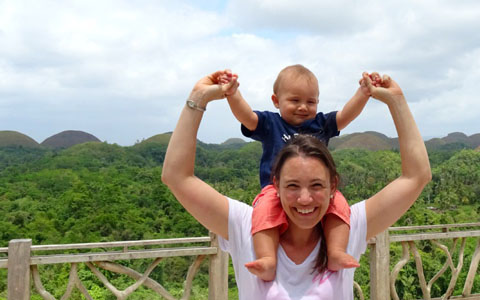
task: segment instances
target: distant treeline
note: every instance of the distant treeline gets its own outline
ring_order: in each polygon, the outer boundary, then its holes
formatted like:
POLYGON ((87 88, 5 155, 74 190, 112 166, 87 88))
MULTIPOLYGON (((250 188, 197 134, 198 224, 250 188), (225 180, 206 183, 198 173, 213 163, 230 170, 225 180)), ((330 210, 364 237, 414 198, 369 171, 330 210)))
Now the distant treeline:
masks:
MULTIPOLYGON (((166 143, 150 142, 127 147, 104 143, 84 143, 64 150, 18 147, 0 147, 0 247, 6 247, 12 238, 31 238, 34 244, 55 244, 148 239, 207 235, 207 231, 182 208, 169 191, 161 182, 162 165, 166 150, 166 143)), ((397 225, 443 224, 478 221, 480 205, 480 152, 473 150, 460 150, 452 148, 430 151, 433 179, 412 209, 399 221, 397 225)), ((222 193, 250 204, 259 191, 258 168, 262 145, 256 142, 220 146, 198 143, 195 173, 222 193)), ((341 178, 340 190, 352 204, 372 195, 400 174, 400 157, 397 151, 375 151, 346 149, 333 152, 341 178)), ((172 291, 180 290, 188 264, 186 259, 179 258, 169 260, 155 270, 151 277, 163 283, 172 291)), ((42 271, 53 279, 43 283, 55 297, 60 297, 66 287, 60 282, 68 277, 68 268, 58 266, 42 271)), ((84 270, 84 283, 100 299, 114 299, 88 271, 84 270)), ((201 299, 206 293, 208 276, 203 268, 196 280, 195 299, 201 299)), ((6 270, 0 270, 0 299, 6 298, 6 270)), ((417 285, 400 292, 405 297, 421 295, 417 285)), ((131 299, 145 299, 151 297, 147 289, 140 289, 131 299)), ((117 279, 119 286, 126 284, 127 279, 117 279)), ((360 269, 359 282, 367 280, 360 269)), ((81 299, 79 294, 72 299, 81 299)))

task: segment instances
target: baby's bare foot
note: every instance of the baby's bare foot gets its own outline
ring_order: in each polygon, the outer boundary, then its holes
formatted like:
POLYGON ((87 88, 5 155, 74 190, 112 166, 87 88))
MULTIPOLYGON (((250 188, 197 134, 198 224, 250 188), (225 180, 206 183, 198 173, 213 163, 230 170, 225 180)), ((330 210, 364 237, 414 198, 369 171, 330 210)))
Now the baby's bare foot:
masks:
POLYGON ((360 266, 360 265, 356 259, 350 255, 344 252, 340 251, 333 251, 328 253, 328 269, 333 271, 337 271, 341 269, 351 268, 355 268, 360 266))
POLYGON ((265 281, 271 281, 275 279, 276 269, 276 259, 272 257, 264 257, 245 264, 245 267, 253 274, 265 281))

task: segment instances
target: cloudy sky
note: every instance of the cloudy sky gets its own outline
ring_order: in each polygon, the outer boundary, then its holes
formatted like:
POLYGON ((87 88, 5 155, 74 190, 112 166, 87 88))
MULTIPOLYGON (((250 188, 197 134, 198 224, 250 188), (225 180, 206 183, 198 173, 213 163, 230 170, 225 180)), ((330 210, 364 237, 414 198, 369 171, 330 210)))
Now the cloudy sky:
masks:
MULTIPOLYGON (((274 79, 280 70, 287 65, 300 63, 311 69, 319 78, 320 92, 319 111, 340 110, 357 88, 362 71, 377 71, 391 75, 402 87, 424 138, 441 137, 460 130, 468 135, 479 133, 480 99, 480 0, 402 0, 395 1, 351 0, 321 1, 251 0, 211 1, 115 0, 54 0, 0 0, 0 130, 13 130, 26 134, 40 143, 49 136, 65 130, 80 130, 88 132, 107 142, 128 145, 157 134, 173 130, 177 119, 192 86, 201 77, 218 69, 230 68, 239 75, 240 89, 253 108, 259 110, 275 110, 270 99, 274 79)), ((200 140, 210 143, 220 143, 231 137, 241 137, 238 123, 233 117, 225 100, 210 103, 199 133, 200 140)), ((386 106, 371 99, 363 112, 342 134, 375 130, 392 137, 396 134, 386 106)))

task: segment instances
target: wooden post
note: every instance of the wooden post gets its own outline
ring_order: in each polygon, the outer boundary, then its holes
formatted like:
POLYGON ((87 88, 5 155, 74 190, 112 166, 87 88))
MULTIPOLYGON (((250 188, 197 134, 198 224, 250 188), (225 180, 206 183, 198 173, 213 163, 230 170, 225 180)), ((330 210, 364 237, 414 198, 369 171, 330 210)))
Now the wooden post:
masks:
POLYGON ((14 239, 9 242, 8 253, 8 300, 26 300, 30 299, 30 257, 32 241, 31 239, 14 239))
POLYGON ((212 247, 217 247, 218 251, 216 255, 210 256, 209 273, 209 300, 221 300, 228 299, 228 268, 229 258, 228 253, 221 251, 219 246, 218 237, 214 233, 210 233, 212 247))
POLYGON ((376 243, 372 246, 370 254, 370 292, 371 300, 385 300, 390 299, 390 290, 389 281, 390 273, 389 266, 390 262, 389 243, 389 237, 388 230, 384 231, 376 236, 376 243))

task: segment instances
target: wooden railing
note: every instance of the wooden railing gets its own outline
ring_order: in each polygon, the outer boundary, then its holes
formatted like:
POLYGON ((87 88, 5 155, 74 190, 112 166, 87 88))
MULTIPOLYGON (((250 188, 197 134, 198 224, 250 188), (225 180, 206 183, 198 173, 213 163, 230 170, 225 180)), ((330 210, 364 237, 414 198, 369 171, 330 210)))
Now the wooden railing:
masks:
MULTIPOLYGON (((209 258, 209 299, 228 299, 228 255, 219 250, 216 235, 206 237, 118 242, 59 245, 31 245, 31 240, 12 240, 7 248, 0 248, 0 252, 8 253, 8 257, 0 258, 0 268, 8 268, 8 300, 30 299, 30 278, 32 278, 36 291, 45 299, 52 300, 56 299, 43 287, 38 265, 65 263, 70 264, 70 274, 65 294, 60 299, 68 299, 75 288, 79 290, 86 299, 92 299, 78 275, 78 264, 84 263, 98 279, 119 299, 125 299, 141 285, 149 288, 164 298, 170 300, 176 299, 159 283, 149 278, 149 274, 163 258, 178 256, 191 256, 195 258, 187 273, 181 298, 186 300, 190 298, 193 279, 201 263, 205 258, 209 258), (122 292, 113 286, 98 268, 129 276, 136 281, 122 292), (121 260, 148 259, 155 259, 143 274, 115 262, 121 260), (50 251, 82 250, 83 248, 92 250, 86 253, 42 254, 50 251), (188 247, 170 247, 175 244, 193 244, 188 247), (203 246, 193 246, 197 243, 208 244, 203 246), (147 249, 137 249, 140 247, 151 247, 147 249), (36 255, 40 250, 42 255, 36 255)), ((421 299, 480 299, 480 294, 471 294, 472 288, 480 259, 480 223, 400 227, 393 227, 369 241, 370 249, 370 299, 375 300, 399 299, 396 287, 397 277, 402 268, 410 261, 414 261, 417 272, 417 280, 423 296, 421 299), (444 253, 445 263, 427 283, 421 256, 416 243, 431 243, 431 249, 437 248, 444 253), (459 276, 463 267, 465 245, 468 238, 476 241, 476 249, 469 258, 471 262, 464 282, 460 283, 459 276), (431 298, 432 287, 439 278, 446 279, 450 283, 441 297, 431 298), (400 243, 402 247, 401 259, 397 262, 389 262, 392 243, 400 243), (462 284, 462 294, 451 296, 457 284, 462 284), (451 242, 451 248, 446 247, 444 240, 451 242), (455 265, 453 256, 454 252, 458 255, 455 265)), ((361 287, 355 283, 356 299, 365 300, 361 287)))
POLYGON ((189 299, 194 277, 204 259, 209 257, 209 299, 216 300, 224 300, 228 298, 228 255, 220 250, 216 236, 212 234, 208 237, 203 237, 115 242, 56 245, 44 245, 32 246, 30 239, 11 240, 8 248, 0 248, 0 252, 8 253, 8 258, 0 258, 0 268, 8 268, 8 300, 23 300, 30 299, 30 278, 33 278, 35 289, 45 300, 56 300, 43 286, 38 268, 39 265, 66 263, 70 264, 70 274, 66 290, 61 299, 69 299, 74 289, 78 289, 85 298, 90 300, 92 298, 78 276, 78 264, 82 263, 86 265, 104 285, 108 289, 120 300, 126 299, 139 287, 143 285, 149 288, 159 295, 168 300, 176 300, 160 283, 149 278, 149 274, 160 262, 163 258, 179 256, 191 256, 195 258, 187 273, 184 285, 184 290, 181 299, 189 299), (136 283, 121 291, 108 281, 99 268, 131 277, 136 283), (137 259, 155 259, 143 274, 115 262, 121 260, 134 260, 137 259), (83 250, 90 249, 93 251, 83 253, 34 255, 38 252, 83 250), (157 246, 180 244, 193 244, 195 243, 207 243, 207 246, 172 247, 162 248, 157 246), (146 247, 154 247, 146 249, 139 249, 146 247))
POLYGON ((472 289, 480 258, 480 223, 468 223, 466 224, 457 224, 422 226, 393 227, 379 235, 370 241, 370 278, 371 282, 370 293, 371 300, 399 299, 396 287, 397 277, 402 268, 412 259, 410 255, 412 253, 417 273, 417 279, 423 296, 421 299, 435 300, 444 299, 480 299, 480 294, 471 294, 472 289), (437 248, 444 253, 445 263, 427 283, 421 255, 415 244, 421 241, 430 243, 432 251, 437 248), (467 239, 473 239, 476 244, 476 249, 470 257, 470 265, 464 282, 459 282, 459 276, 462 270, 465 257, 464 251, 467 239), (447 269, 451 269, 446 279, 450 284, 440 297, 432 298, 432 287, 439 278, 446 275, 447 269), (391 243, 401 243, 402 249, 402 258, 397 262, 392 262, 392 270, 390 271, 390 248, 391 243), (463 283, 462 294, 453 296, 454 288, 463 283), (456 266, 453 257, 454 252, 458 254, 456 266), (451 247, 447 248, 444 241, 451 241, 451 247), (396 232, 404 232, 399 234, 396 232))

